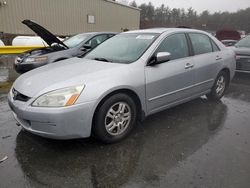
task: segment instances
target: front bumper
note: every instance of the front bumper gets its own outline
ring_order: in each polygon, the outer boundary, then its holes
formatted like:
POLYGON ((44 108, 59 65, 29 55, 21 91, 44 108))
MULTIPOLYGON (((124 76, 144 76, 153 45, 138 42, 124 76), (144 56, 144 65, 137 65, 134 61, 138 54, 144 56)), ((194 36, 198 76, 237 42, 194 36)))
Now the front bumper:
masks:
POLYGON ((91 133, 92 121, 94 110, 95 103, 94 101, 86 103, 73 105, 68 107, 56 108, 33 107, 26 104, 28 102, 17 101, 13 100, 10 93, 8 99, 9 105, 13 112, 15 118, 20 125, 26 130, 34 134, 44 137, 55 139, 67 139, 82 138, 89 137, 91 133))

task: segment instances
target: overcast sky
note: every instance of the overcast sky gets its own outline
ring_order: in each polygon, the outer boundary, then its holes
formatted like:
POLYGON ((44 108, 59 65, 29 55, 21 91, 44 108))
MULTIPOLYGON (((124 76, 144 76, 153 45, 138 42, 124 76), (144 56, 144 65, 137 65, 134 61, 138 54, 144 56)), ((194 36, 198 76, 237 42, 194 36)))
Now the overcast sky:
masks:
MULTIPOLYGON (((183 8, 187 9, 187 8, 191 7, 199 13, 200 13, 205 10, 209 10, 212 13, 218 11, 224 11, 235 12, 240 9, 244 9, 250 7, 250 0, 140 0, 136 0, 137 4, 147 3, 150 1, 156 6, 160 6, 162 4, 171 8, 183 8)), ((130 2, 133 0, 128 0, 126 1, 130 2)))

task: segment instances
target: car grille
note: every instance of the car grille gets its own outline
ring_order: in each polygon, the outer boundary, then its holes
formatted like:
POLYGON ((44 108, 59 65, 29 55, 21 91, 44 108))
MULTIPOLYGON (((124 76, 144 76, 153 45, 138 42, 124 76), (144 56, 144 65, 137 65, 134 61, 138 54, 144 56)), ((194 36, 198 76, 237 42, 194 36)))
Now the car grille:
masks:
POLYGON ((15 100, 22 101, 22 102, 26 102, 31 98, 27 96, 22 94, 13 88, 12 91, 14 101, 15 100))

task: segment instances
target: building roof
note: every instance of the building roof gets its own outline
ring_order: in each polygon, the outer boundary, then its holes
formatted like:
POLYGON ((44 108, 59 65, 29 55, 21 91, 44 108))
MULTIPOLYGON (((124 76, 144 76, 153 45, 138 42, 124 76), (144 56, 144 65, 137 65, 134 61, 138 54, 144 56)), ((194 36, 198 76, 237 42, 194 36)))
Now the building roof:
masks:
POLYGON ((129 8, 134 9, 139 11, 142 10, 136 7, 130 6, 116 1, 110 0, 102 0, 104 1, 115 4, 129 8))

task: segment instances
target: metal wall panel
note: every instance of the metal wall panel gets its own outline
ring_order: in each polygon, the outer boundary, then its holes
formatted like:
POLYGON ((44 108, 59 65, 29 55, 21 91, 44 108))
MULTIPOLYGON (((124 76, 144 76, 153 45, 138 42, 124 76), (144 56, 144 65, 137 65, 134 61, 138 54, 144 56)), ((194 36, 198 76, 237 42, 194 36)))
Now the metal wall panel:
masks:
POLYGON ((104 0, 5 0, 7 4, 0 6, 0 32, 16 34, 33 34, 33 32, 20 22, 24 19, 32 19, 54 33, 60 35, 69 35, 77 33, 95 31, 115 31, 120 32, 122 29, 126 28, 131 30, 139 28, 140 10, 104 0), (91 24, 87 23, 87 14, 95 16, 95 24, 91 24))

